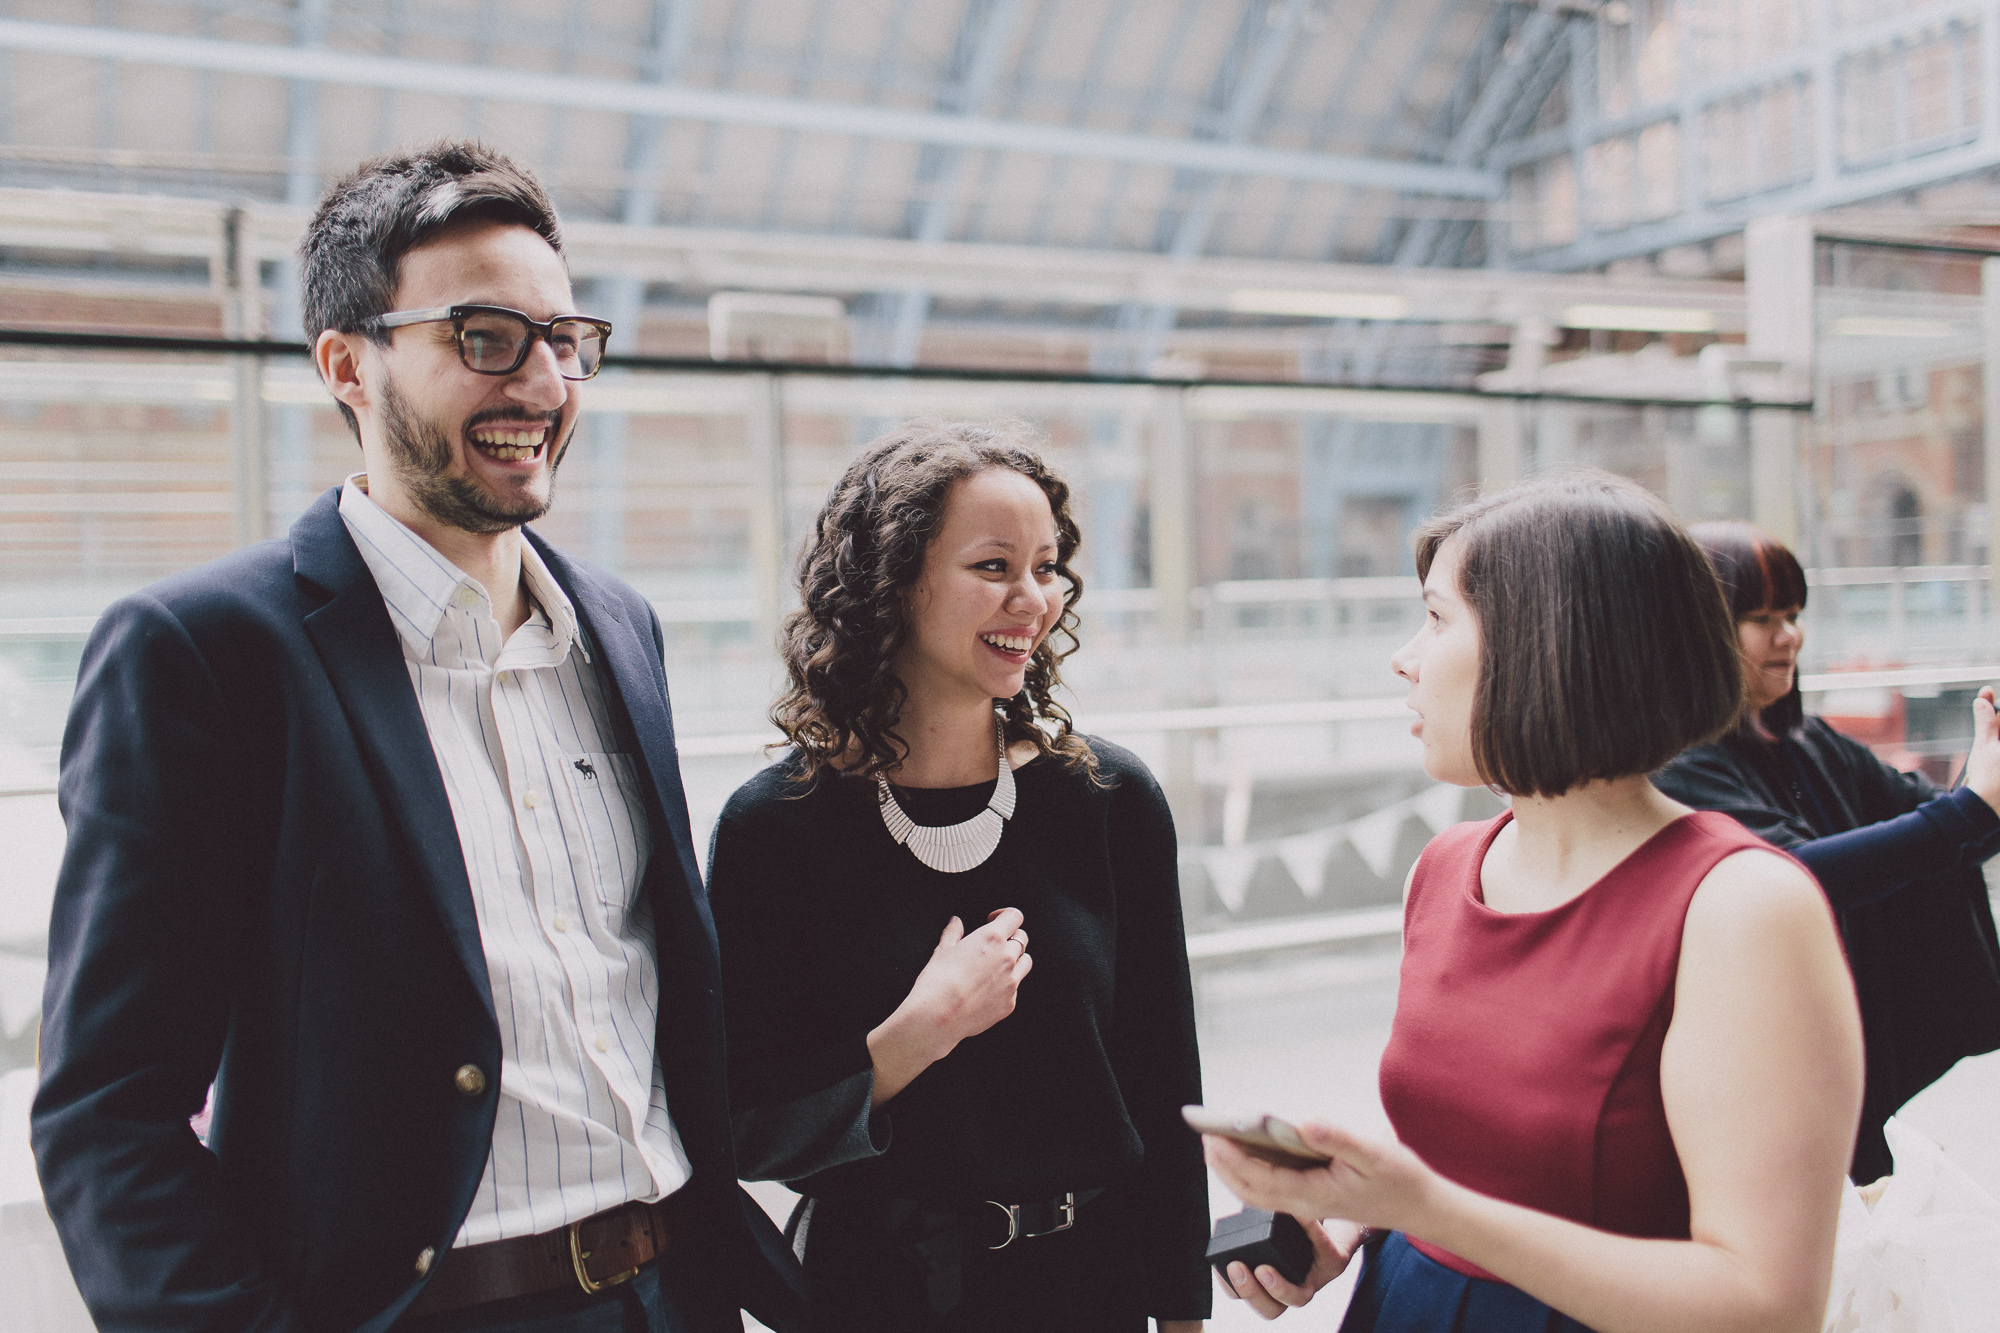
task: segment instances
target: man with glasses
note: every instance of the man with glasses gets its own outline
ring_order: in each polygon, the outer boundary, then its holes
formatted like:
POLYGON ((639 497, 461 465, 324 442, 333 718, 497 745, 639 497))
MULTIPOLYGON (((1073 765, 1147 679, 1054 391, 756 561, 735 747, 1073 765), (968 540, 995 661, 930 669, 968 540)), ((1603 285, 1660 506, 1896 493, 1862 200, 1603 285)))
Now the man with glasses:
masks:
POLYGON ((47 1200, 87 1305, 102 1330, 740 1330, 739 1305, 781 1327, 799 1310, 796 1267, 776 1230, 736 1184, 724 1087, 718 963, 678 773, 658 619, 640 595, 523 529, 544 512, 611 327, 575 309, 555 211, 529 172, 476 144, 443 144, 369 162, 326 195, 301 244, 304 320, 319 371, 360 445, 364 470, 320 498, 288 534, 158 584, 110 608, 86 648, 64 748, 61 794, 70 837, 54 908, 34 1142, 47 1200), (189 1126, 213 1084, 213 1121, 205 1144, 189 1126))

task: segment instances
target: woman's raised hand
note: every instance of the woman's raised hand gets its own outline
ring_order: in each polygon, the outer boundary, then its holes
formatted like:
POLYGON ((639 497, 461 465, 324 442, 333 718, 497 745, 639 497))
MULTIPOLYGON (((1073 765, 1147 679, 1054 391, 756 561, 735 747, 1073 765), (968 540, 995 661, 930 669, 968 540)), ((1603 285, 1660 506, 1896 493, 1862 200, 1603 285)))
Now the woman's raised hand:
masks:
POLYGON ((874 1072, 873 1104, 880 1105, 895 1096, 928 1066, 950 1053, 958 1043, 991 1027, 1013 1012, 1019 983, 1033 967, 1022 913, 1012 907, 993 912, 986 924, 968 934, 956 915, 948 921, 929 960, 898 1009, 866 1037, 874 1072))
POLYGON ((2000 717, 1996 716, 1994 687, 1987 686, 1980 689, 1973 703, 1973 743, 1966 762, 1964 785, 1971 789, 1996 811, 2000 811, 2000 717))
POLYGON ((1007 907, 993 913, 986 924, 968 935, 956 915, 949 920, 928 963, 919 975, 903 1006, 934 1024, 943 1055, 961 1041, 993 1026, 1014 1011, 1018 985, 1033 967, 1021 911, 1007 907))

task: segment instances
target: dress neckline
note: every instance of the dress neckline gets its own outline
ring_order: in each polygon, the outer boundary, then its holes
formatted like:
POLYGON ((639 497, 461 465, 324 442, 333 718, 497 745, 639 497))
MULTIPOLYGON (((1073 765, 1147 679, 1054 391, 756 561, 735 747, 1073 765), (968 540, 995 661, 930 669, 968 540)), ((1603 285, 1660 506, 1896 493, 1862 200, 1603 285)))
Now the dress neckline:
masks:
POLYGON ((1702 812, 1691 810, 1668 822, 1620 859, 1600 876, 1570 898, 1549 908, 1520 911, 1509 911, 1492 907, 1484 900, 1481 880, 1484 862, 1501 830, 1515 818, 1510 808, 1495 819, 1481 841, 1469 881, 1461 890, 1468 902, 1486 915, 1500 920, 1529 920, 1549 917, 1569 909, 1583 901, 1650 849, 1668 833, 1702 812))
MULTIPOLYGON (((918 793, 945 796, 955 793, 969 793, 979 789, 992 788, 997 782, 998 776, 975 783, 949 787, 908 787, 889 779, 891 787, 898 793, 918 793)), ((1023 772, 1044 758, 1038 753, 1021 763, 1013 766, 1012 770, 1017 779, 1023 772)))

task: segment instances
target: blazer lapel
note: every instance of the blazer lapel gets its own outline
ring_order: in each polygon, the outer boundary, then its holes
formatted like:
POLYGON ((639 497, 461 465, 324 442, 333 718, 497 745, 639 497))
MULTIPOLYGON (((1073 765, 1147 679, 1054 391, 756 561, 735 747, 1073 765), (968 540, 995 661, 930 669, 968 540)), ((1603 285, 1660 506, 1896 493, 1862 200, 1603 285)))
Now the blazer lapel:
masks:
POLYGON ((406 837, 424 889, 433 900, 452 943, 489 1015, 493 1016, 490 982, 468 877, 453 814, 402 652, 380 593, 337 511, 338 487, 325 493, 295 524, 291 533, 296 575, 331 597, 304 617, 304 627, 319 656, 374 779, 385 811, 406 837))

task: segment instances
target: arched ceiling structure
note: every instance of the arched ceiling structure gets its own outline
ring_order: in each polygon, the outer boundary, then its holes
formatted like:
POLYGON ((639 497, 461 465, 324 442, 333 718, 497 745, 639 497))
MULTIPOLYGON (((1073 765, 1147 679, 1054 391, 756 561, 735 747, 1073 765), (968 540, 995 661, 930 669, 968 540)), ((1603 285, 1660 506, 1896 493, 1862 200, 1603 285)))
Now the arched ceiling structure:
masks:
MULTIPOLYGON (((973 256, 983 247, 1048 251, 1065 266, 1091 254, 1208 263, 1583 270, 1665 253, 1662 270, 1709 277, 1736 267, 1727 239, 1758 213, 1828 209, 1979 174, 2000 162, 2000 2, 1974 0, 741 0, 12 0, 0 7, 0 185, 151 193, 305 207, 332 177, 374 151, 438 136, 477 135, 534 165, 573 221, 692 232, 910 243, 973 256)), ((1319 318, 1338 374, 1378 378, 1397 345, 1442 341, 1369 308, 1185 310, 1168 293, 1107 304, 953 299, 917 281, 845 293, 857 360, 909 365, 937 318, 1083 324, 1100 369, 1144 369, 1191 325, 1319 318)), ((702 301, 706 290, 634 276, 600 294, 628 318, 648 304, 702 301)))

